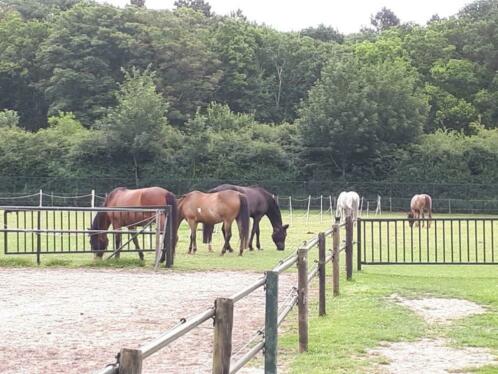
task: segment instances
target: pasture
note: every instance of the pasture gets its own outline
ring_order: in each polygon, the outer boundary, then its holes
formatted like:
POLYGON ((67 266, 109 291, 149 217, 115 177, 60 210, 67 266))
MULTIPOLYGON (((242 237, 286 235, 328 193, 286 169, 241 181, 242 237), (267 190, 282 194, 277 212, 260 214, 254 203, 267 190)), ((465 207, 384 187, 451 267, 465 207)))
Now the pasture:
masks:
MULTIPOLYGON (((382 372, 388 360, 380 356, 373 355, 368 351, 386 342, 410 341, 414 342, 423 338, 444 339, 453 347, 477 347, 490 349, 496 358, 498 351, 498 280, 497 266, 376 266, 366 265, 361 272, 355 271, 351 283, 341 277, 341 295, 336 298, 328 297, 327 316, 318 318, 316 298, 310 299, 310 320, 309 353, 297 355, 297 332, 294 328, 296 313, 291 314, 291 321, 284 323, 279 340, 279 364, 282 372, 299 373, 319 373, 382 372), (451 297, 476 302, 485 308, 485 314, 464 318, 447 325, 430 324, 408 309, 395 303, 391 298, 394 293, 407 298, 436 297, 451 297)), ((241 258, 235 252, 219 256, 223 241, 219 230, 213 237, 213 253, 208 252, 206 245, 200 244, 196 255, 188 255, 189 232, 185 222, 180 228, 174 270, 161 269, 165 276, 177 274, 186 280, 192 272, 203 272, 209 282, 208 271, 236 271, 242 274, 259 273, 272 268, 279 261, 292 253, 302 242, 329 227, 330 216, 320 217, 319 213, 310 213, 308 226, 304 211, 294 211, 293 222, 289 228, 285 251, 277 252, 270 238, 271 226, 266 218, 261 223, 263 251, 246 251, 241 258)), ((42 255, 42 267, 99 267, 144 267, 143 272, 156 276, 148 270, 153 264, 153 253, 147 253, 143 263, 139 261, 136 253, 126 253, 118 260, 96 262, 90 254, 54 255, 42 255)), ((0 262, 1 266, 35 266, 34 256, 5 256, 2 251, 0 262)), ((438 242, 438 247, 443 248, 443 228, 433 226, 429 232, 429 239, 438 242)), ((481 373, 498 372, 498 364, 494 363, 475 371, 481 373)), ((237 279, 231 276, 227 281, 227 289, 233 290, 237 279)), ((427 229, 423 228, 420 232, 422 243, 426 242, 427 229)), ((283 211, 283 223, 290 223, 288 212, 283 211)), ((252 365, 261 368, 261 359, 259 355, 252 365)), ((381 217, 401 218, 402 214, 389 214, 381 217)), ((163 328, 175 323, 165 318, 163 328)), ((186 305, 183 296, 179 295, 179 305, 186 305)), ((475 234, 480 241, 484 232, 479 231, 475 234)), ((105 284, 106 288, 119 287, 117 284, 105 284)), ((136 269, 124 269, 120 272, 136 272, 136 269)), ((414 228, 416 241, 420 229, 414 228)), ((212 285, 218 290, 223 289, 220 284, 212 285)), ((378 250, 380 243, 375 242, 374 251, 378 250)), ((0 240, 0 248, 4 247, 3 236, 0 240)), ((91 271, 112 271, 104 269, 92 269, 91 271)), ((331 245, 331 240, 327 239, 327 250, 331 245)), ((114 326, 113 330, 119 331, 120 326, 114 326)), ((311 252, 311 261, 317 253, 311 252)), ((451 216, 438 214, 438 218, 451 216)), ((472 217, 465 214, 457 217, 472 217)), ((327 293, 332 294, 330 286, 327 293)))

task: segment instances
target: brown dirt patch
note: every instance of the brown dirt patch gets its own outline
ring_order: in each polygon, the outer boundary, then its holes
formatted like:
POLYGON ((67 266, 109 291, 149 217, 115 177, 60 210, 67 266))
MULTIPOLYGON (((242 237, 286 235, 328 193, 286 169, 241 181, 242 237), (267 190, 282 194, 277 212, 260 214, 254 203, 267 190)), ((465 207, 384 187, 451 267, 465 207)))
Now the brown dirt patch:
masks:
POLYGON ((465 300, 460 299, 425 297, 410 299, 399 296, 401 295, 393 294, 390 299, 393 301, 410 309, 423 318, 429 323, 435 323, 446 324, 450 323, 454 320, 459 319, 473 315, 485 313, 486 311, 483 307, 478 304, 465 300))
MULTIPOLYGON (((89 269, 0 269, 0 372, 5 374, 20 373, 49 373, 92 372, 113 361, 115 354, 123 347, 136 348, 161 334, 182 318, 197 314, 212 306, 215 297, 228 297, 259 278, 262 274, 243 272, 195 272, 189 273, 155 272, 140 270, 89 269)), ((207 322, 149 358, 144 363, 144 373, 202 373, 211 371, 212 339, 212 323, 207 322)), ((234 316, 233 351, 237 351, 264 323, 264 293, 262 288, 236 304, 234 316)), ((295 282, 296 274, 285 274, 280 277, 281 301, 295 282)))
POLYGON ((414 342, 404 342, 392 343, 369 351, 369 354, 383 356, 389 360, 389 364, 385 365, 380 371, 389 373, 404 374, 422 373, 439 374, 445 374, 453 372, 465 372, 464 370, 483 366, 496 363, 495 358, 488 349, 472 348, 462 348, 460 349, 448 347, 448 342, 442 339, 433 340, 429 339, 424 339, 414 342))

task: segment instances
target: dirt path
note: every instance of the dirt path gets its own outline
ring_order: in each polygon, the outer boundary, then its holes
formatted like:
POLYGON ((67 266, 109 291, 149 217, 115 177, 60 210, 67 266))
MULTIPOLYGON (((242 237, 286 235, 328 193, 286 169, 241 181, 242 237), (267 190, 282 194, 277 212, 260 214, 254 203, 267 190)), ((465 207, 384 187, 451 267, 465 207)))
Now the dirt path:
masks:
MULTIPOLYGON (((378 367, 378 372, 394 374, 409 374, 413 373, 444 374, 455 372, 467 372, 466 370, 498 363, 489 349, 479 348, 454 348, 446 338, 426 338, 417 341, 407 342, 385 343, 375 349, 369 350, 369 354, 375 356, 383 356, 389 361, 378 367)), ((447 298, 426 297, 412 298, 406 298, 394 293, 389 300, 410 309, 425 320, 430 325, 442 324, 447 325, 456 320, 477 314, 481 314, 486 312, 485 308, 475 303, 466 300, 447 298)))
MULTIPOLYGON (((82 269, 0 269, 0 372, 5 374, 18 373, 50 373, 91 372, 111 362, 121 347, 137 347, 159 335, 182 318, 190 316, 211 307, 215 297, 227 297, 261 277, 260 273, 234 272, 184 273, 162 272, 157 273, 141 270, 82 269)), ((211 364, 212 323, 208 321, 165 349, 147 359, 144 363, 144 373, 199 373, 210 372, 211 364)), ((261 289, 236 304, 234 316, 233 345, 234 353, 245 343, 264 322, 264 293, 261 289)), ((281 300, 293 284, 296 276, 291 274, 284 274, 280 280, 281 300)))

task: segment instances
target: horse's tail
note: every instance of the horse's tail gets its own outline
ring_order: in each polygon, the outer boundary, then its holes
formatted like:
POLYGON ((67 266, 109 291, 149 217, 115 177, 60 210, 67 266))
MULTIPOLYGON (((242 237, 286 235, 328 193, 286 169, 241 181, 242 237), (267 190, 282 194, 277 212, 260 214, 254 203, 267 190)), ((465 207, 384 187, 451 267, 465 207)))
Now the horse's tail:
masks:
MULTIPOLYGON (((170 192, 169 191, 166 195, 166 205, 169 205, 171 208, 171 214, 170 216, 173 234, 173 247, 172 249, 174 254, 175 252, 176 246, 178 239, 178 209, 177 200, 174 194, 170 192)), ((165 241, 166 239, 166 235, 164 235, 165 241)))
POLYGON ((432 211, 432 199, 429 195, 425 195, 425 204, 430 214, 432 211))
POLYGON ((213 230, 214 232, 214 225, 210 224, 203 223, 203 243, 206 244, 210 243, 212 238, 213 230))
POLYGON ((248 244, 249 234, 249 219, 250 221, 249 208, 247 198, 245 195, 240 193, 239 196, 240 202, 240 206, 239 213, 237 217, 237 220, 239 224, 240 236, 241 243, 243 248, 247 248, 248 244))

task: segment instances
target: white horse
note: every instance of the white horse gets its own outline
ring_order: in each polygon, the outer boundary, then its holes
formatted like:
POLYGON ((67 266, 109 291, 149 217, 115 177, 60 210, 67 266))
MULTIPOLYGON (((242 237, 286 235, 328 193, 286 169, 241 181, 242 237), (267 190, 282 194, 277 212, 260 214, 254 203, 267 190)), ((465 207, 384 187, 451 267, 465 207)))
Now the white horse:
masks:
POLYGON ((360 200, 358 193, 351 191, 348 192, 344 191, 340 193, 337 201, 336 216, 336 221, 339 217, 342 224, 348 216, 352 217, 353 222, 357 220, 359 206, 360 200))

